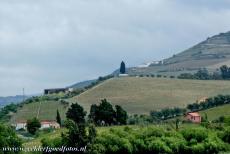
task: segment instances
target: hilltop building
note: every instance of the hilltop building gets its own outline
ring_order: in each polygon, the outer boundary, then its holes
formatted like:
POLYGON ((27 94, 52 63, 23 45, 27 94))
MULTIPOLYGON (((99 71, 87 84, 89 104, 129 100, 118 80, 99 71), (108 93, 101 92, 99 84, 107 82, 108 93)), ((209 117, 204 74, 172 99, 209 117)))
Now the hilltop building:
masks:
POLYGON ((73 90, 73 88, 55 88, 51 89, 44 89, 44 95, 53 94, 60 93, 61 92, 65 93, 74 91, 73 90))

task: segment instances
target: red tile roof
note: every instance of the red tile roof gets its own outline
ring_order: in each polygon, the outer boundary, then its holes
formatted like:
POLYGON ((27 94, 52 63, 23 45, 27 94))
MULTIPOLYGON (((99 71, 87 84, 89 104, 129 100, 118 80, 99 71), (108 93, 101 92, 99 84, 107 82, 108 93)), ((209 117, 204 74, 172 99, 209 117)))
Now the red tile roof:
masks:
POLYGON ((190 112, 192 113, 187 113, 190 115, 196 117, 200 117, 200 116, 198 112, 190 112))

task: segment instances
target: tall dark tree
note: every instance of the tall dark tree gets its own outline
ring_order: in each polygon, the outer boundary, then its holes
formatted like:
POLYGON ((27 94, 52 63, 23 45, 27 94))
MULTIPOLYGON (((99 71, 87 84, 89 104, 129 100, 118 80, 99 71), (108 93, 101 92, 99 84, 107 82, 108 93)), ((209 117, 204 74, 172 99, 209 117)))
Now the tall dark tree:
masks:
POLYGON ((223 79, 227 79, 230 78, 230 68, 226 65, 224 65, 220 67, 221 74, 223 79))
POLYGON ((37 118, 35 118, 27 120, 27 124, 26 124, 28 132, 34 135, 36 132, 41 126, 41 124, 37 118))
POLYGON ((98 118, 98 112, 99 114, 98 110, 99 110, 97 105, 96 104, 92 104, 94 105, 91 105, 90 112, 89 116, 88 116, 90 121, 94 122, 96 124, 97 123, 99 119, 98 118))
POLYGON ((115 106, 116 110, 116 120, 118 124, 120 124, 125 125, 127 122, 128 117, 127 113, 121 106, 117 105, 115 106))
POLYGON ((110 125, 115 122, 115 112, 111 104, 105 99, 103 99, 102 101, 101 99, 101 104, 99 106, 99 114, 100 112, 99 117, 100 121, 104 121, 105 123, 110 125))
POLYGON ((58 109, 57 110, 56 120, 57 122, 61 127, 61 117, 58 109))
POLYGON ((68 119, 67 119, 65 123, 65 125, 68 131, 64 134, 62 134, 62 139, 64 144, 71 147, 82 147, 86 145, 87 141, 87 137, 85 129, 85 127, 79 127, 79 125, 72 120, 68 119))
POLYGON ((71 106, 68 110, 66 114, 66 116, 67 118, 72 120, 76 123, 80 125, 81 124, 85 124, 85 119, 86 113, 83 108, 83 107, 78 104, 79 103, 75 103, 71 105, 71 106))
POLYGON ((126 69, 124 61, 122 61, 120 67, 120 74, 125 74, 126 73, 126 69))

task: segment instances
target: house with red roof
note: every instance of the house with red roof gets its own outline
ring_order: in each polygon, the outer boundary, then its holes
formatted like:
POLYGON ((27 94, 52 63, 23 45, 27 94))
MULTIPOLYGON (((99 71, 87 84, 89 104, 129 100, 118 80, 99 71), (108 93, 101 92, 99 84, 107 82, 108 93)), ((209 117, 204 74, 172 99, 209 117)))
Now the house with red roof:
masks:
POLYGON ((201 123, 201 117, 199 113, 197 112, 190 112, 185 115, 185 119, 194 123, 201 123))
POLYGON ((41 128, 39 129, 52 128, 56 129, 60 128, 60 126, 56 121, 50 120, 45 120, 41 121, 41 128))

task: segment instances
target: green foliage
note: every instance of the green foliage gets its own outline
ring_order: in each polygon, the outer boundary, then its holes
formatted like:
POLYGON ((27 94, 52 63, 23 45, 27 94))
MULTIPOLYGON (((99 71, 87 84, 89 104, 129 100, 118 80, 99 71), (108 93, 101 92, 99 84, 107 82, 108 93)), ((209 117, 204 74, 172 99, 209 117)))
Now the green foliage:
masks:
POLYGON ((188 109, 192 111, 203 110, 214 107, 222 105, 229 104, 230 102, 230 95, 218 95, 213 97, 207 98, 204 102, 200 103, 196 103, 198 102, 192 104, 188 104, 187 106, 187 110, 188 109))
POLYGON ((225 129, 221 135, 221 137, 223 141, 230 144, 230 127, 229 127, 225 128, 225 129))
POLYGON ((9 154, 20 153, 16 151, 7 151, 3 152, 2 149, 2 148, 11 147, 11 148, 13 147, 17 148, 21 147, 22 143, 22 142, 17 135, 13 129, 7 126, 5 126, 1 124, 0 125, 0 144, 1 142, 0 147, 0 153, 9 154))
POLYGON ((113 108, 113 107, 110 102, 109 102, 105 99, 103 99, 99 105, 94 104, 92 105, 91 106, 89 117, 89 119, 97 125, 104 125, 104 124, 108 125, 115 124, 123 124, 123 125, 127 123, 127 119, 128 117, 127 113, 121 106, 117 105, 115 106, 116 110, 116 112, 113 108))
POLYGON ((80 125, 79 125, 72 120, 70 120, 68 119, 65 124, 66 127, 68 131, 67 133, 62 135, 62 138, 65 145, 72 147, 82 147, 86 145, 87 141, 87 137, 85 127, 86 126, 82 124, 80 125))
POLYGON ((37 118, 34 118, 27 120, 27 125, 26 123, 27 129, 27 131, 32 134, 35 135, 36 131, 41 127, 41 124, 37 118))
POLYGON ((220 67, 221 73, 223 79, 229 79, 230 77, 230 68, 226 65, 224 65, 220 67))
POLYGON ((183 136, 188 142, 192 144, 194 140, 198 142, 201 142, 205 140, 208 136, 208 134, 207 129, 201 128, 188 128, 190 129, 186 129, 182 131, 181 132, 181 133, 183 136))
POLYGON ((7 105, 4 107, 0 109, 0 121, 3 121, 4 122, 9 120, 10 118, 9 113, 11 112, 16 113, 17 111, 18 105, 16 104, 12 104, 14 103, 7 105))
POLYGON ((127 123, 127 119, 128 117, 127 113, 121 106, 117 105, 115 106, 116 110, 116 121, 118 124, 125 125, 127 123))
POLYGON ((180 116, 184 114, 186 111, 186 109, 178 108, 170 108, 172 109, 167 108, 165 109, 163 109, 159 111, 152 111, 150 112, 150 116, 153 118, 162 119, 166 119, 171 118, 176 116, 180 116))
POLYGON ((118 154, 120 153, 125 154, 129 154, 133 153, 138 154, 163 154, 161 153, 168 154, 213 154, 218 153, 221 151, 226 151, 225 143, 219 138, 215 132, 204 128, 192 128, 184 129, 181 131, 167 131, 163 129, 155 127, 145 127, 141 128, 141 127, 134 129, 126 127, 123 129, 119 129, 113 128, 108 132, 104 132, 98 136, 93 144, 89 146, 89 153, 98 154, 118 154))
POLYGON ((76 103, 72 104, 70 108, 68 110, 66 114, 66 116, 67 118, 72 120, 76 123, 80 124, 84 124, 85 123, 85 119, 86 113, 83 108, 83 107, 78 104, 79 103, 76 103))
POLYGON ((58 109, 57 111, 56 120, 59 125, 62 126, 61 121, 61 117, 58 109))

